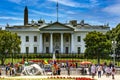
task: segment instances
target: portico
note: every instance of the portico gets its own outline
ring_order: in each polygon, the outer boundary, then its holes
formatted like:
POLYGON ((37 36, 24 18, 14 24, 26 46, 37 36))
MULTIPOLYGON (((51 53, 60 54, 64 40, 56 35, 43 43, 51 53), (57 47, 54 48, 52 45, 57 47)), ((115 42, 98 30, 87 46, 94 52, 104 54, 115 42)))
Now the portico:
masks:
POLYGON ((43 49, 39 51, 41 52, 39 53, 74 53, 74 45, 73 47, 74 41, 73 42, 74 38, 74 33, 73 35, 74 28, 69 27, 71 26, 66 26, 58 22, 54 23, 53 24, 48 26, 44 26, 40 27, 40 49, 43 49))
POLYGON ((73 39, 74 41, 73 37, 73 33, 62 33, 64 32, 57 33, 51 32, 53 33, 40 33, 40 53, 73 53, 74 51, 73 50, 73 46, 74 42, 73 39))

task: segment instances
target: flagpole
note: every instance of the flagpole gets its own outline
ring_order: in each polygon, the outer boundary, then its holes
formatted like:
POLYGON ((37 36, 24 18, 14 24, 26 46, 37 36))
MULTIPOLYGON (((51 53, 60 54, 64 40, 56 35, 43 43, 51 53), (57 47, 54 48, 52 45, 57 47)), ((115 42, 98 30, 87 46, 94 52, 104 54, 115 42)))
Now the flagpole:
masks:
POLYGON ((57 12, 57 23, 58 21, 58 0, 57 1, 57 6, 56 4, 57 12))

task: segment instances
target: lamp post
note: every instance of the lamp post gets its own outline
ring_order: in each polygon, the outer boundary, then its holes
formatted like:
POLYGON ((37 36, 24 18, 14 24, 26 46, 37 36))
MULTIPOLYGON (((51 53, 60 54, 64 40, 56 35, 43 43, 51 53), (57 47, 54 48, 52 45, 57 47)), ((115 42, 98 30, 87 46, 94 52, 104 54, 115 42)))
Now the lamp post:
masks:
POLYGON ((115 67, 115 55, 116 57, 115 53, 116 45, 116 41, 114 41, 116 40, 112 41, 112 45, 113 53, 113 63, 115 67))
POLYGON ((97 56, 98 64, 100 64, 100 55, 101 53, 100 52, 101 48, 98 48, 97 56))

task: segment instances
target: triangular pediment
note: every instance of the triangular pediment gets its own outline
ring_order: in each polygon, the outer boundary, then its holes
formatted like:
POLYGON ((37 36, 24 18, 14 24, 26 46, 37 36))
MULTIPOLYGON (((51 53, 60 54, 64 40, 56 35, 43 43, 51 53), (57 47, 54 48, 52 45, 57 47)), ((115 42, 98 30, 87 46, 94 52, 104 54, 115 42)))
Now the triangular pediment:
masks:
POLYGON ((42 31, 73 31, 75 29, 73 27, 69 26, 67 26, 58 22, 53 23, 42 27, 40 27, 41 32, 42 31))

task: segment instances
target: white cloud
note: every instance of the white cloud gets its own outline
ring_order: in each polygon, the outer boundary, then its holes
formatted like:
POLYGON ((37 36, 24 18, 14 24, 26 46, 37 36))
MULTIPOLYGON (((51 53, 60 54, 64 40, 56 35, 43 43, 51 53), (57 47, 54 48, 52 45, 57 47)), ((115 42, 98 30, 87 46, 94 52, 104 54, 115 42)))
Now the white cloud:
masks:
MULTIPOLYGON (((56 13, 47 13, 34 10, 29 10, 35 14, 38 14, 38 16, 41 15, 49 16, 54 17, 56 17, 56 13)), ((63 14, 59 14, 59 17, 65 16, 63 14)))
POLYGON ((31 6, 36 5, 38 5, 38 1, 40 0, 7 0, 10 2, 17 3, 15 4, 27 5, 31 6))
POLYGON ((22 0, 8 0, 8 1, 19 4, 22 0))
POLYGON ((94 4, 98 3, 98 0, 89 0, 90 2, 94 4))
POLYGON ((23 20, 23 18, 11 17, 3 16, 1 17, 0 18, 1 19, 12 20, 23 20))
POLYGON ((112 5, 104 8, 103 11, 111 14, 119 15, 120 17, 120 4, 114 4, 116 5, 112 5))
POLYGON ((48 16, 55 16, 55 14, 46 13, 34 10, 29 10, 35 14, 43 15, 48 16))
POLYGON ((99 1, 97 0, 88 0, 90 1, 90 5, 91 7, 95 7, 95 6, 99 5, 99 1))
POLYGON ((39 4, 40 6, 39 0, 23 0, 22 4, 23 2, 25 5, 32 6, 36 5, 36 8, 39 4))
POLYGON ((102 25, 105 24, 101 22, 96 20, 97 21, 93 20, 87 20, 87 24, 88 23, 91 25, 102 25))
POLYGON ((64 13, 73 14, 78 14, 76 12, 72 11, 67 11, 64 13))
POLYGON ((11 26, 16 25, 23 25, 23 22, 14 22, 16 23, 12 23, 8 24, 11 26))
MULTIPOLYGON (((93 7, 97 5, 98 5, 98 0, 89 0, 90 3, 80 3, 70 0, 58 0, 59 3, 66 6, 75 7, 88 8, 93 7)), ((47 0, 53 2, 57 2, 57 0, 47 0)))
MULTIPOLYGON (((66 6, 77 7, 79 6, 79 3, 71 1, 72 0, 59 0, 59 3, 66 6)), ((57 2, 57 0, 47 0, 53 2, 57 2)))

